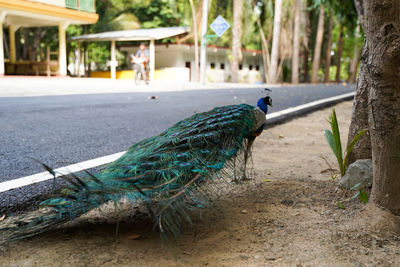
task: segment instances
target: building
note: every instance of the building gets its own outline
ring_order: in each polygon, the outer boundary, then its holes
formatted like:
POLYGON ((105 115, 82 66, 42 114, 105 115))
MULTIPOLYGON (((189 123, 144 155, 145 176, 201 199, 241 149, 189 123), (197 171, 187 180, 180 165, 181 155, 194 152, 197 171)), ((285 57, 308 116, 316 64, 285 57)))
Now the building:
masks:
POLYGON ((95 0, 4 0, 0 0, 0 75, 5 75, 5 63, 12 69, 15 70, 22 67, 30 69, 30 68, 38 70, 47 64, 47 67, 50 68, 50 62, 22 62, 16 61, 15 36, 15 32, 21 27, 33 27, 58 26, 58 32, 59 48, 57 52, 58 56, 58 62, 56 62, 57 71, 59 75, 63 76, 67 75, 66 35, 65 31, 68 25, 77 24, 93 24, 97 22, 98 16, 95 12, 95 0), (8 28, 9 36, 9 58, 5 59, 4 54, 3 28, 8 28))
MULTIPOLYGON (((182 82, 192 81, 195 76, 195 72, 194 45, 182 44, 157 44, 155 51, 155 80, 166 80, 182 82)), ((212 46, 207 46, 207 53, 206 81, 211 82, 229 82, 231 78, 229 57, 231 50, 227 48, 212 46)), ((250 50, 242 49, 243 58, 239 67, 239 80, 243 83, 262 83, 264 80, 264 73, 262 51, 258 50, 250 50)), ((136 53, 139 47, 121 45, 119 51, 126 53, 127 60, 129 60, 129 54, 136 53)), ((132 78, 132 71, 121 71, 117 72, 117 77, 124 78, 132 78)), ((93 72, 92 77, 104 77, 104 73, 98 72, 93 72)))

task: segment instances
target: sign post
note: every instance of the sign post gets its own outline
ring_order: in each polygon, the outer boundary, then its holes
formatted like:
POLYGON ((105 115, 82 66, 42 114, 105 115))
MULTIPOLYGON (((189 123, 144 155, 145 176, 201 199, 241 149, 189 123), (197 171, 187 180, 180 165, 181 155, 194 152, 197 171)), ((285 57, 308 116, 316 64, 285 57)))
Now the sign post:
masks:
POLYGON ((200 81, 203 85, 205 83, 206 63, 206 52, 207 38, 220 37, 221 37, 230 26, 230 24, 220 15, 211 23, 210 28, 214 31, 216 35, 207 35, 207 31, 208 9, 208 0, 204 0, 203 3, 203 7, 202 30, 201 50, 200 59, 200 81))
POLYGON ((219 37, 221 37, 226 31, 230 26, 230 24, 220 15, 211 23, 210 27, 216 34, 219 37))

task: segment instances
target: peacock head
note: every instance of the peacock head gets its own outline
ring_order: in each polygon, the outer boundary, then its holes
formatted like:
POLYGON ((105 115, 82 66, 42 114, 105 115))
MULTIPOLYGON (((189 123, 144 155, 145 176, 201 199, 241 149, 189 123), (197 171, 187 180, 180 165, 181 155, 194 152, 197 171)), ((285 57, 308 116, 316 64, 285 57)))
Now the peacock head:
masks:
POLYGON ((270 96, 266 96, 265 98, 264 96, 264 102, 268 105, 272 107, 273 107, 272 102, 272 98, 270 96))
POLYGON ((268 112, 268 106, 269 106, 273 107, 272 103, 272 99, 269 95, 269 94, 272 90, 265 88, 264 90, 266 94, 266 96, 262 98, 259 99, 257 103, 257 107, 263 111, 266 115, 268 112))

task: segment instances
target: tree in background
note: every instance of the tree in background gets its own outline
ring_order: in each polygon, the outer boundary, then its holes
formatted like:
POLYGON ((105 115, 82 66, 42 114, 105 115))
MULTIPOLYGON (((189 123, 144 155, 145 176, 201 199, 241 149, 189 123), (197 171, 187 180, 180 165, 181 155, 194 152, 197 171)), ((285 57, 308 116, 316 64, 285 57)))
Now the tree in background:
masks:
POLYGON ((337 49, 335 59, 336 57, 336 74, 335 81, 339 83, 341 79, 342 63, 343 56, 345 45, 349 45, 348 41, 355 37, 355 32, 357 24, 357 13, 353 2, 351 1, 336 0, 333 6, 335 10, 336 15, 339 29, 339 36, 337 42, 337 49))
POLYGON ((192 16, 193 32, 194 36, 195 54, 195 78, 194 80, 198 82, 199 80, 199 54, 198 35, 197 21, 196 14, 196 9, 193 0, 189 0, 191 8, 192 16))
POLYGON ((295 0, 294 20, 293 41, 292 65, 292 75, 291 79, 293 84, 298 84, 299 82, 299 63, 300 41, 300 22, 301 4, 301 0, 295 0))
MULTIPOLYGON (((348 22, 356 17, 353 4, 349 1, 339 0, 320 0, 316 1, 306 0, 241 0, 241 19, 234 23, 234 0, 211 1, 208 20, 209 24, 219 15, 223 16, 233 27, 221 37, 208 40, 208 44, 232 48, 231 60, 240 59, 240 48, 262 50, 265 79, 268 83, 285 82, 309 82, 311 54, 317 54, 324 59, 325 80, 335 80, 335 67, 330 67, 330 60, 336 67, 338 76, 340 80, 354 81, 357 71, 361 44, 359 40, 363 34, 362 29, 358 35, 355 26, 348 22), (321 12, 320 4, 324 4, 326 11, 333 15, 324 19, 327 26, 321 42, 317 45, 318 25, 318 16, 321 12), (339 42, 340 30, 340 25, 343 25, 343 42, 339 42), (332 16, 332 35, 329 26, 332 16), (342 49, 338 49, 340 43, 342 43, 342 49), (236 33, 239 28, 240 38, 236 33), (322 48, 318 54, 319 44, 322 48), (239 22, 241 27, 235 27, 239 22)), ((183 38, 171 38, 157 42, 168 42, 198 44, 194 32, 198 32, 202 13, 202 0, 147 0, 143 1, 135 0, 98 0, 96 8, 100 17, 98 22, 94 25, 79 26, 73 25, 67 28, 68 37, 85 34, 115 30, 175 26, 183 25, 192 27, 193 31, 183 38)), ((28 60, 39 58, 45 60, 46 46, 50 46, 51 51, 58 51, 56 27, 19 29, 16 33, 17 58, 28 60)), ((81 59, 77 58, 78 43, 72 41, 67 44, 69 62, 85 62, 89 72, 91 66, 101 70, 106 70, 109 57, 109 42, 85 42, 80 46, 83 50, 81 59)), ((118 52, 119 68, 127 68, 126 55, 122 52, 118 52)), ((236 63, 232 61, 234 77, 239 65, 240 60, 236 63)), ((323 72, 319 63, 314 69, 313 73, 323 72)), ((126 45, 134 45, 134 42, 127 42, 126 45)))
POLYGON ((353 56, 350 67, 349 68, 350 75, 349 80, 350 83, 355 83, 356 81, 357 70, 360 57, 360 47, 358 43, 358 39, 360 38, 360 26, 361 25, 357 24, 354 39, 355 39, 354 43, 353 56))
POLYGON ((233 0, 233 16, 232 39, 232 46, 231 69, 231 81, 235 83, 239 82, 239 63, 242 59, 241 48, 241 38, 242 22, 243 4, 243 0, 233 0))
POLYGON ((324 79, 325 84, 326 83, 329 83, 330 79, 329 76, 330 72, 331 60, 332 40, 332 36, 333 20, 332 8, 329 5, 328 26, 328 36, 326 48, 325 57, 324 79))
POLYGON ((268 70, 269 82, 273 84, 277 82, 278 78, 278 73, 279 47, 281 31, 281 22, 282 4, 282 0, 276 0, 275 2, 274 15, 273 34, 272 39, 272 43, 270 61, 269 69, 268 70))
POLYGON ((324 28, 325 7, 324 3, 320 3, 319 7, 319 11, 318 24, 316 37, 314 50, 313 63, 312 68, 311 83, 317 83, 318 81, 318 72, 320 65, 320 60, 322 47, 324 28))
POLYGON ((303 56, 302 54, 303 60, 303 75, 302 73, 303 78, 302 81, 306 83, 310 82, 309 81, 309 65, 310 43, 311 30, 310 23, 310 18, 312 15, 308 7, 308 1, 306 0, 307 1, 302 1, 302 8, 301 17, 302 25, 304 25, 304 31, 302 40, 303 48, 303 56))

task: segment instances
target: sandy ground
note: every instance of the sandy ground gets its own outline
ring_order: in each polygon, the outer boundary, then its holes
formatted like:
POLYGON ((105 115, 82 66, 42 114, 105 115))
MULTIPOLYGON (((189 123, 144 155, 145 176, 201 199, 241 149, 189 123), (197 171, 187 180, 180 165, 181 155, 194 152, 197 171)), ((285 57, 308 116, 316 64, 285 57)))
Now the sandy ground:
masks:
MULTIPOLYGON (((398 219, 372 207, 364 206, 359 200, 351 201, 352 192, 344 192, 336 188, 336 182, 332 180, 333 173, 329 169, 336 166, 335 160, 323 138, 323 130, 329 127, 327 120, 332 108, 328 108, 269 129, 256 140, 253 156, 254 166, 254 178, 246 183, 226 185, 215 198, 215 206, 193 214, 194 226, 184 226, 182 237, 165 243, 152 229, 153 223, 135 208, 129 208, 121 214, 113 212, 94 213, 58 230, 43 234, 30 239, 10 244, 1 251, 0 266, 400 266, 400 233, 395 231, 398 219), (119 232, 116 236, 116 217, 120 217, 119 232)), ((336 105, 336 110, 345 142, 351 113, 351 101, 336 105)))

